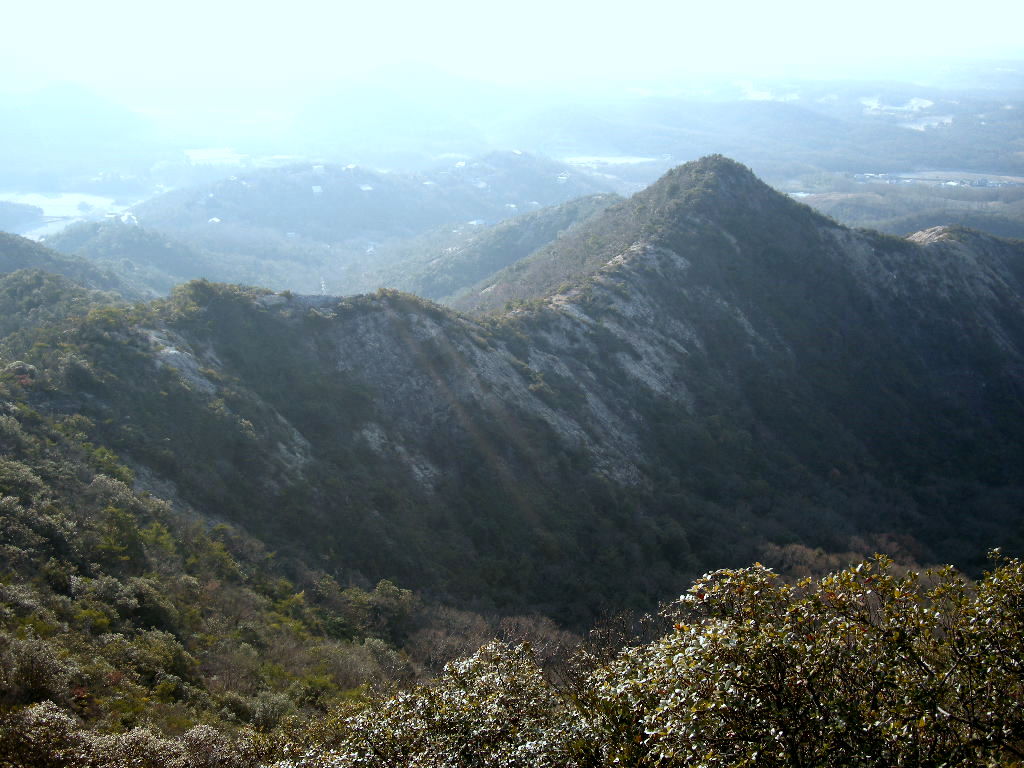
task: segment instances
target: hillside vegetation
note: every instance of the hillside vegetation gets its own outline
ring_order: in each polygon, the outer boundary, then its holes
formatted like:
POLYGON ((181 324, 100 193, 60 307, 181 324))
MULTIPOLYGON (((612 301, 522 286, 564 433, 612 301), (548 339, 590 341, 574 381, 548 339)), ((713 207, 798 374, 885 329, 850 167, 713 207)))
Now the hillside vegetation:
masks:
POLYGON ((1004 563, 971 588, 951 571, 896 577, 884 557, 820 579, 790 586, 762 566, 705 575, 664 612, 673 626, 650 643, 628 647, 606 659, 582 648, 554 681, 538 667, 528 646, 487 645, 471 658, 449 666, 438 684, 377 703, 366 710, 338 718, 314 735, 324 742, 319 748, 297 743, 289 751, 301 766, 483 765, 538 766, 717 766, 984 765, 1020 765, 1024 757, 1024 723, 1015 699, 1023 689, 1018 655, 1023 637, 1019 604, 1024 573, 1018 560, 1004 563))
POLYGON ((919 243, 848 231, 770 189, 734 162, 715 157, 679 168, 650 189, 591 218, 525 262, 512 285, 532 303, 503 315, 477 322, 411 296, 389 292, 346 299, 308 298, 196 281, 148 307, 95 312, 73 327, 9 340, 6 356, 36 365, 45 384, 26 393, 34 407, 84 414, 96 425, 89 435, 153 477, 172 482, 182 500, 342 573, 360 573, 370 582, 387 577, 478 608, 537 609, 583 625, 607 603, 649 605, 680 581, 717 565, 749 563, 769 541, 850 550, 850 539, 897 535, 917 559, 979 564, 987 547, 1021 534, 1011 523, 1022 485, 1020 369, 1024 334, 1020 246, 968 233, 936 231, 919 243))
POLYGON ((114 271, 91 263, 86 259, 62 255, 33 241, 16 235, 0 232, 0 275, 24 269, 36 269, 63 276, 84 287, 99 290, 116 292, 130 299, 139 296, 114 271))
POLYGON ((422 297, 446 303, 448 299, 496 272, 527 257, 535 251, 563 237, 583 222, 589 220, 620 199, 617 195, 601 194, 589 196, 521 215, 474 234, 464 241, 456 241, 446 247, 432 247, 415 239, 404 246, 413 255, 395 261, 375 279, 379 285, 410 292, 422 297))
POLYGON ((543 667, 534 647, 491 641, 471 657, 449 664, 438 681, 396 695, 351 701, 304 727, 226 736, 200 725, 176 739, 162 738, 145 729, 112 735, 80 730, 74 719, 49 701, 0 717, 1 764, 8 766, 256 766, 485 766, 730 766, 750 764, 796 768, 800 766, 899 765, 1021 765, 1024 760, 1024 729, 1019 704, 1024 633, 1019 607, 1024 591, 1024 570, 1019 560, 1002 561, 976 585, 968 585, 952 570, 898 576, 884 557, 822 578, 789 585, 764 566, 706 574, 662 614, 672 625, 658 638, 619 649, 596 633, 557 664, 543 667))
MULTIPOLYGON (((1011 703, 1019 694, 1020 516, 1024 493, 1024 245, 942 227, 901 239, 848 229, 767 187, 737 162, 714 156, 682 166, 642 193, 596 212, 471 296, 473 317, 394 290, 340 299, 193 280, 163 299, 133 305, 41 270, 12 271, 0 280, 0 505, 0 664, 4 754, 14 764, 251 764, 279 759, 342 764, 438 764, 496 760, 529 765, 689 764, 697 754, 711 766, 761 759, 772 765, 827 764, 862 747, 869 763, 906 761, 911 749, 925 763, 1018 760, 1021 738, 1011 703), (697 579, 690 597, 639 638, 610 624, 574 655, 575 637, 611 611, 650 611, 697 579), (1010 553, 975 589, 946 572, 917 584, 903 569, 943 561, 980 578, 993 545, 1010 553), (762 568, 737 571, 757 559, 793 578, 834 571, 874 550, 896 558, 793 587, 762 568), (387 689, 428 679, 496 634, 504 641, 455 666, 436 684, 391 697, 387 689)), ((18 238, 16 252, 59 265, 67 260, 18 238)))

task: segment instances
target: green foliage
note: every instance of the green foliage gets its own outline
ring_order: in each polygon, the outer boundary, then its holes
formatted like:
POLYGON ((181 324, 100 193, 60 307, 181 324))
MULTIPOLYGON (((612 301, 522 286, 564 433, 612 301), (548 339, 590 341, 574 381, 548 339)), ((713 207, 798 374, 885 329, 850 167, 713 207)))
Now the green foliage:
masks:
POLYGON ((81 291, 82 287, 93 290, 118 292, 126 297, 134 297, 131 291, 110 271, 98 268, 82 259, 59 254, 35 242, 18 236, 0 232, 0 275, 30 270, 43 270, 51 275, 58 275, 77 284, 77 290, 81 291))
POLYGON ((979 765, 1024 759, 1024 722, 1015 703, 1024 683, 1015 658, 1024 633, 1019 609, 1024 568, 1019 561, 1004 563, 972 590, 950 569, 919 577, 916 573, 894 576, 890 561, 880 558, 820 580, 791 586, 763 567, 716 573, 697 581, 672 612, 676 630, 655 644, 627 651, 605 674, 603 698, 613 701, 629 700, 640 719, 648 760, 657 764, 717 766, 756 765, 780 766, 919 765, 979 765))
POLYGON ((33 338, 34 343, 52 343, 45 335, 39 334, 49 325, 63 322, 70 318, 81 317, 97 305, 110 303, 114 298, 111 294, 88 290, 62 276, 34 268, 13 271, 0 277, 0 337, 6 337, 20 332, 22 336, 42 335, 42 338, 33 338))
POLYGON ((736 766, 1019 765, 1024 763, 1024 721, 1019 704, 1024 687, 1020 658, 1024 645, 1024 562, 1004 559, 976 585, 969 585, 950 568, 921 575, 895 573, 891 562, 882 556, 819 580, 788 584, 764 566, 715 572, 699 579, 668 612, 674 628, 655 642, 626 648, 609 664, 584 654, 567 687, 549 684, 526 648, 491 643, 467 660, 449 665, 438 683, 383 700, 316 732, 321 748, 295 743, 285 751, 302 766, 486 765, 633 766, 736 766))
POLYGON ((272 752, 266 739, 252 733, 229 737, 206 725, 193 726, 177 739, 165 739, 145 728, 138 728, 119 734, 100 734, 80 729, 75 720, 51 702, 40 704, 0 717, 0 767, 5 768, 63 768, 73 766, 87 766, 91 768, 122 768, 129 765, 144 768, 247 768, 266 759, 272 752))
MULTIPOLYGON (((421 623, 420 608, 410 592, 383 581, 371 592, 352 586, 343 590, 328 576, 275 558, 247 534, 226 524, 210 526, 174 510, 167 502, 130 488, 133 475, 110 450, 93 443, 104 425, 82 414, 42 414, 22 402, 7 402, 0 420, 0 710, 7 713, 0 729, 0 765, 61 764, 71 753, 44 741, 52 737, 91 765, 118 765, 125 756, 115 734, 140 741, 140 764, 164 765, 186 760, 188 734, 212 724, 223 730, 272 730, 291 718, 322 712, 360 686, 409 679, 416 674, 409 659, 395 648, 421 623), (18 730, 25 722, 47 734, 26 742, 18 730), (341 615, 345 630, 341 637, 327 630, 341 615)), ((98 309, 85 318, 83 338, 103 349, 131 340, 128 314, 98 309)), ((220 757, 208 756, 210 766, 243 759, 227 737, 217 736, 220 757)))
POLYGON ((528 648, 494 642, 483 647, 473 657, 449 664, 439 682, 375 703, 340 724, 340 733, 318 734, 322 740, 333 742, 329 751, 308 753, 306 744, 293 744, 284 750, 300 766, 336 765, 381 768, 412 765, 433 766, 564 766, 570 764, 568 745, 586 737, 560 705, 554 689, 545 681, 528 648))
POLYGON ((102 513, 102 523, 99 529, 100 540, 96 547, 96 552, 102 560, 120 565, 132 562, 141 562, 144 556, 141 537, 134 516, 122 509, 108 506, 102 513))

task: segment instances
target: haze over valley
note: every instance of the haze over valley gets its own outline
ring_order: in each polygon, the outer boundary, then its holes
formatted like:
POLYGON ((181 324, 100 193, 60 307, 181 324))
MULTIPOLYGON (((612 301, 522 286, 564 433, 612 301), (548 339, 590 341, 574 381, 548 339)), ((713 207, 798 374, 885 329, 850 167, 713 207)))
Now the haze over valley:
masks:
POLYGON ((228 2, 155 11, 108 1, 10 9, 11 40, 0 53, 0 767, 667 766, 1019 765, 1024 757, 1024 614, 1024 58, 1017 7, 869 3, 833 18, 809 3, 704 10, 649 2, 611 12, 576 2, 491 9, 451 0, 432 7, 352 8, 302 1, 274 11, 228 2))

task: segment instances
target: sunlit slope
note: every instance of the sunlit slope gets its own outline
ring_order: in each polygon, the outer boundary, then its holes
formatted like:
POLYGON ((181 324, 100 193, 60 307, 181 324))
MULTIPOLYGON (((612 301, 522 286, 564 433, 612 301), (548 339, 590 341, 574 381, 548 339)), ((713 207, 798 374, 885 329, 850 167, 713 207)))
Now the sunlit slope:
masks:
POLYGON ((489 319, 475 320, 409 295, 389 292, 347 299, 303 297, 197 282, 148 307, 98 312, 66 331, 56 349, 21 342, 5 351, 38 365, 41 383, 27 394, 37 407, 82 412, 95 424, 91 440, 118 451, 156 488, 169 481, 182 501, 211 516, 237 521, 257 536, 337 574, 387 577, 466 604, 527 607, 581 622, 607 604, 650 604, 709 566, 750 562, 771 545, 795 543, 837 551, 899 547, 921 561, 951 560, 971 569, 991 545, 1019 546, 1024 459, 1022 246, 949 229, 927 233, 914 242, 847 230, 767 188, 742 166, 717 156, 678 168, 641 195, 615 205, 526 262, 544 263, 526 303, 489 319))
POLYGON ((477 232, 444 247, 431 247, 416 240, 405 246, 413 255, 398 261, 381 272, 378 284, 397 288, 433 300, 443 301, 562 237, 620 199, 616 194, 600 194, 580 198, 519 216, 488 228, 479 228, 477 232))

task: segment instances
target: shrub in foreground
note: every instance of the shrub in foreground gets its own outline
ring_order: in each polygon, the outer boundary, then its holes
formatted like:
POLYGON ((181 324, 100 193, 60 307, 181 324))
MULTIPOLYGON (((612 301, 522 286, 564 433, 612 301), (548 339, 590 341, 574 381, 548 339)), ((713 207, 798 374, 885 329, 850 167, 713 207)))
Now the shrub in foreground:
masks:
POLYGON ((967 583, 951 568, 920 574, 899 574, 885 557, 819 579, 790 584, 763 566, 709 573, 665 611, 673 629, 655 641, 625 648, 608 663, 580 653, 558 685, 539 667, 529 646, 490 642, 470 658, 449 664, 436 682, 375 700, 358 699, 315 723, 286 722, 272 735, 242 733, 230 738, 202 725, 175 739, 159 739, 140 729, 116 736, 88 732, 53 704, 38 704, 0 717, 0 766, 249 766, 272 763, 284 768, 396 768, 656 766, 662 768, 913 766, 1024 766, 1024 564, 1018 560, 997 560, 995 568, 976 584, 967 583))
POLYGON ((979 766, 1024 764, 1024 568, 1019 560, 1002 561, 976 585, 967 584, 953 569, 897 575, 888 559, 880 557, 818 580, 789 584, 763 566, 709 573, 667 610, 674 628, 655 642, 624 649, 611 664, 595 665, 564 687, 550 684, 524 648, 491 643, 470 660, 451 665, 437 683, 382 702, 337 724, 337 738, 329 751, 303 746, 305 764, 339 766, 618 765, 720 768, 740 766, 979 766))

